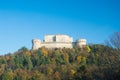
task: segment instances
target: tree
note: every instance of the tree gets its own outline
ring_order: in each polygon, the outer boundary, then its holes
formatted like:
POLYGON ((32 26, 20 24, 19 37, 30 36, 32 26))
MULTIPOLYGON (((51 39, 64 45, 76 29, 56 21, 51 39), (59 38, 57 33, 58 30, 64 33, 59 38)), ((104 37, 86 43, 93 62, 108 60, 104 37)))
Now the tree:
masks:
POLYGON ((33 65, 31 60, 29 56, 27 59, 27 69, 30 70, 33 68, 33 65))
POLYGON ((25 46, 21 48, 17 51, 23 51, 24 52, 28 51, 28 50, 25 46))
POLYGON ((55 78, 53 79, 57 80, 61 80, 60 75, 60 74, 57 70, 54 75, 55 78))
POLYGON ((48 56, 48 52, 46 48, 44 47, 42 47, 41 50, 42 54, 47 57, 48 56))
POLYGON ((34 70, 36 71, 32 72, 32 80, 47 80, 44 74, 40 73, 38 70, 34 70))
POLYGON ((4 74, 2 76, 2 80, 13 80, 14 76, 14 75, 12 71, 8 71, 4 72, 4 74))
MULTIPOLYGON (((14 71, 15 75, 15 80, 27 80, 32 76, 29 76, 28 72, 26 70, 22 69, 17 69, 14 71)), ((6 78, 6 80, 7 80, 7 79, 6 78)))
POLYGON ((117 49, 120 50, 120 32, 116 32, 110 36, 109 38, 110 39, 104 42, 109 46, 117 49))
POLYGON ((6 57, 1 57, 0 60, 0 66, 2 64, 6 64, 7 62, 5 58, 6 57))

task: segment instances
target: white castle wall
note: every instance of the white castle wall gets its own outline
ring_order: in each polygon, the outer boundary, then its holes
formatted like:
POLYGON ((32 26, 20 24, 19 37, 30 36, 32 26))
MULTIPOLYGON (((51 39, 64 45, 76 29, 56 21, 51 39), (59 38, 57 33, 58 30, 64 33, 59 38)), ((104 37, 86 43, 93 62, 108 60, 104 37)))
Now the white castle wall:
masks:
POLYGON ((54 35, 47 35, 43 38, 46 40, 43 41, 48 42, 54 42, 54 35))
POLYGON ((46 34, 45 39, 44 41, 47 42, 73 42, 73 39, 70 37, 66 35, 47 35, 46 34))
POLYGON ((55 36, 56 38, 56 42, 73 42, 73 39, 70 37, 66 35, 57 35, 55 36))
POLYGON ((44 42, 46 43, 42 43, 41 45, 46 47, 47 48, 63 48, 64 47, 69 48, 73 48, 73 47, 72 43, 64 43, 60 42, 62 43, 56 43, 58 42, 54 43, 56 42, 50 43, 44 42))
POLYGON ((72 37, 70 37, 66 35, 47 35, 46 34, 45 39, 42 43, 42 41, 38 39, 33 39, 32 44, 33 44, 32 47, 33 50, 43 47, 43 46, 47 48, 65 48, 63 47, 67 48, 71 48, 79 46, 81 47, 86 45, 86 39, 80 39, 75 42, 74 43, 72 37))

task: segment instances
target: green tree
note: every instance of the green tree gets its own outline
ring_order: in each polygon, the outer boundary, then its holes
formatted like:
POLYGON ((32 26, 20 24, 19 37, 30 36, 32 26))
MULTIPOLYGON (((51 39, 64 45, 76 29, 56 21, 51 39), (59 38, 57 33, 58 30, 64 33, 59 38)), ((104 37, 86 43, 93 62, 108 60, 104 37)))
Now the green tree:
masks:
POLYGON ((24 46, 24 47, 21 48, 17 51, 21 52, 19 51, 25 52, 29 50, 24 46))
POLYGON ((0 66, 2 64, 6 64, 7 62, 5 58, 6 57, 1 57, 0 60, 0 66))

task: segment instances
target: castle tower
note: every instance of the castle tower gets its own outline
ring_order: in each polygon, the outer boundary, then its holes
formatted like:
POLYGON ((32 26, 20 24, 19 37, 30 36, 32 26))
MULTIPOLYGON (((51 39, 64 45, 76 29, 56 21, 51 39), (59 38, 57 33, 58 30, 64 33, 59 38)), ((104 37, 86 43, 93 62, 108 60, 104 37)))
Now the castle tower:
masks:
POLYGON ((41 40, 37 39, 33 39, 32 42, 32 49, 35 50, 40 48, 41 46, 41 42, 42 44, 41 40))
POLYGON ((85 39, 80 39, 76 41, 76 46, 82 47, 86 46, 86 44, 87 40, 85 39))

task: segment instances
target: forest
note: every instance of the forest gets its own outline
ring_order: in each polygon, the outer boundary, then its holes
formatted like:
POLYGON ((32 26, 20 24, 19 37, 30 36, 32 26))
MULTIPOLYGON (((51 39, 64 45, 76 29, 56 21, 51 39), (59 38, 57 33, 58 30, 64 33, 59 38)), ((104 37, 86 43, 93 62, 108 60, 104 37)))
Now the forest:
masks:
POLYGON ((19 50, 11 54, 9 53, 3 56, 0 56, 0 80, 120 80, 120 45, 117 45, 120 43, 120 37, 118 37, 119 40, 113 40, 117 38, 114 36, 112 36, 109 41, 105 42, 107 43, 107 45, 99 44, 92 44, 88 45, 83 48, 78 47, 70 49, 71 48, 63 48, 47 49, 44 47, 40 48, 37 50, 29 50, 25 47, 20 48, 19 50), (117 41, 117 44, 114 42, 117 41))

